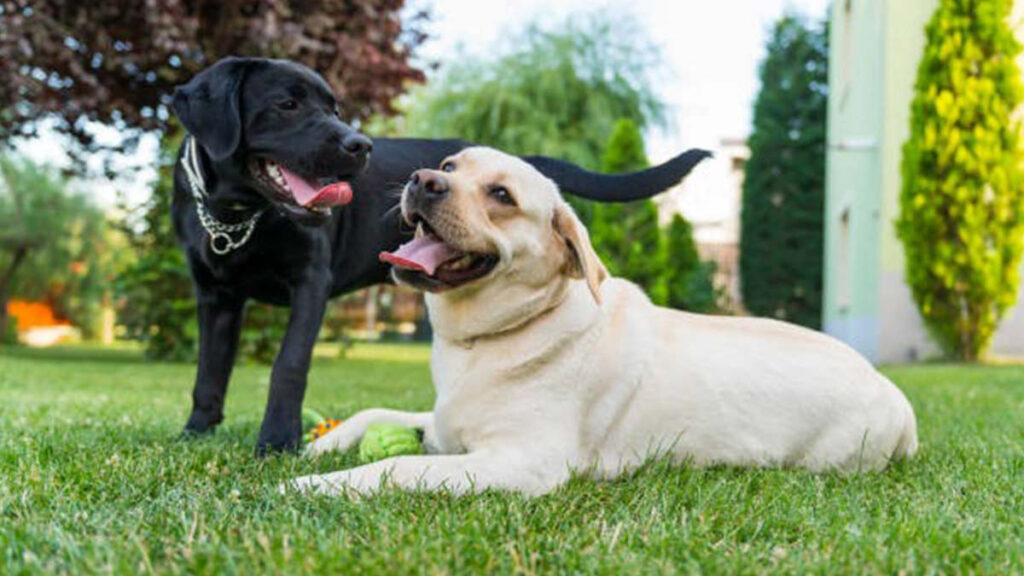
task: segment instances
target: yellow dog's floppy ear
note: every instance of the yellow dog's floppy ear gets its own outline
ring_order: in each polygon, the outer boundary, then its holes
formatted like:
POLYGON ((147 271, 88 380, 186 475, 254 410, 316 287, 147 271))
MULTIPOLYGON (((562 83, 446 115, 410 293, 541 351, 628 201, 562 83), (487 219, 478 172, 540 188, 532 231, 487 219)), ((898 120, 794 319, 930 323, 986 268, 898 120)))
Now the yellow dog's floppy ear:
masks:
POLYGON ((572 210, 567 204, 563 203, 556 208, 553 219, 553 226, 555 231, 564 241, 568 249, 568 256, 566 264, 566 273, 571 277, 585 280, 596 302, 601 304, 600 285, 608 277, 608 272, 593 248, 586 229, 572 210))

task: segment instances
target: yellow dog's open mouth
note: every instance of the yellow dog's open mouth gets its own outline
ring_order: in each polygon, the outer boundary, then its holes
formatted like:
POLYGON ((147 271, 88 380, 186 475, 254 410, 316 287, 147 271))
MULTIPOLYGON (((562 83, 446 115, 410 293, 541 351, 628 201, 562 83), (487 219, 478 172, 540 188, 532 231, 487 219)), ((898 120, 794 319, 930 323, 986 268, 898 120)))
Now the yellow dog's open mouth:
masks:
POLYGON ((380 260, 392 264, 399 273, 399 279, 421 288, 434 291, 458 287, 483 277, 492 271, 498 262, 498 255, 462 251, 450 245, 432 230, 427 223, 421 221, 414 239, 402 245, 393 252, 380 252, 380 260))

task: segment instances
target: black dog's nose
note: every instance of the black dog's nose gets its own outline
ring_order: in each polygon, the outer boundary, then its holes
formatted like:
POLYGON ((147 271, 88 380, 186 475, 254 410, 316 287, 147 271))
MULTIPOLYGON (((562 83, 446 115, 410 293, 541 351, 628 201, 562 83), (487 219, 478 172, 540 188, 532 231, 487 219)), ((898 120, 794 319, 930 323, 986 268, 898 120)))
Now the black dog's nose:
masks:
POLYGON ((410 179, 410 185, 411 191, 416 192, 424 191, 428 195, 434 195, 438 196, 446 194, 449 190, 448 182, 438 173, 431 170, 421 169, 413 173, 410 179))
POLYGON ((372 142, 369 138, 359 133, 353 132, 343 138, 342 145, 347 153, 357 156, 362 156, 370 153, 373 147, 372 142))

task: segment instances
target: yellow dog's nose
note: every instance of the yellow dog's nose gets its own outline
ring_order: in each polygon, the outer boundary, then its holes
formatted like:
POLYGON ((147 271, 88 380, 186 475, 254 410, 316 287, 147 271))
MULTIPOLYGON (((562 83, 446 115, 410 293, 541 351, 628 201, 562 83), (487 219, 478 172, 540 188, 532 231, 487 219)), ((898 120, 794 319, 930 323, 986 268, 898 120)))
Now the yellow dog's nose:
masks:
POLYGON ((447 193, 450 189, 447 181, 443 175, 433 170, 421 169, 413 173, 410 179, 409 186, 409 190, 412 194, 443 195, 447 193))

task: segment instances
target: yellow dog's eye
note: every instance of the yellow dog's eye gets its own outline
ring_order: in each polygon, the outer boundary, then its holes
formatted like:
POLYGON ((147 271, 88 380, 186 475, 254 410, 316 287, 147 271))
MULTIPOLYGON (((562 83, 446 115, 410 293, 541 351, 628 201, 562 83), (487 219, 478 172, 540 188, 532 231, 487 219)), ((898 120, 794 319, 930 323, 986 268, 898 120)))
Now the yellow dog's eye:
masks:
POLYGON ((443 163, 440 169, 444 172, 454 172, 455 168, 454 162, 450 161, 443 163))
POLYGON ((489 188, 488 192, 491 197, 503 204, 514 206, 516 205, 516 201, 504 186, 496 185, 489 188))

